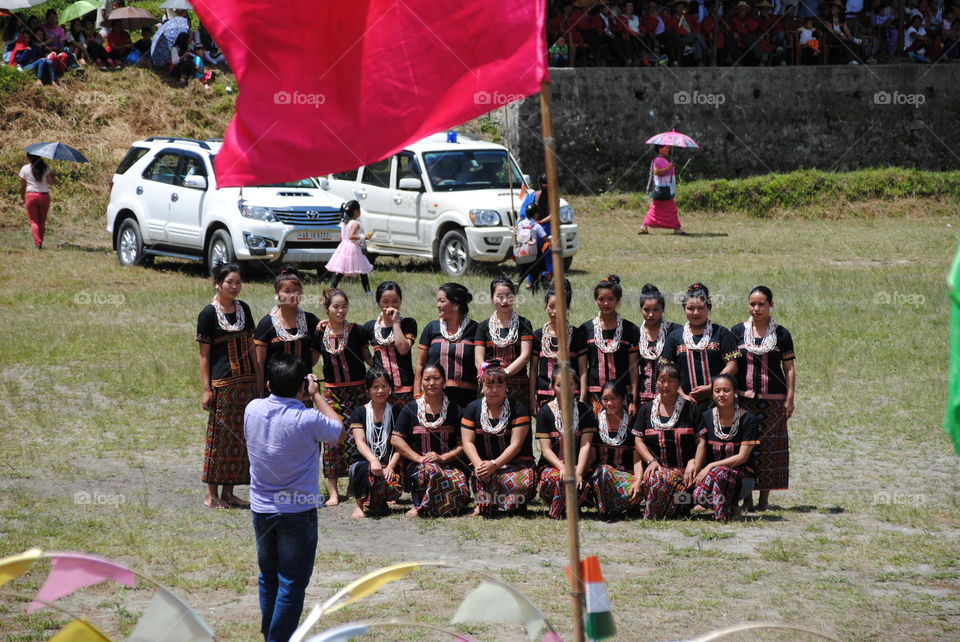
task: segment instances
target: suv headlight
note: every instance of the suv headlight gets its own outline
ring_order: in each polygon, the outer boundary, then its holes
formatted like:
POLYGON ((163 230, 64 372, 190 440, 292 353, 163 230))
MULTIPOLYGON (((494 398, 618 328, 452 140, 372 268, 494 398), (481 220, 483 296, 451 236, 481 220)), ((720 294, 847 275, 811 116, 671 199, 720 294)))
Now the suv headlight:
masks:
POLYGON ((500 214, 497 210, 481 209, 470 210, 470 218, 474 225, 479 226, 497 226, 501 224, 501 219, 500 214))
POLYGON ((239 209, 242 216, 249 218, 269 222, 275 222, 277 219, 270 208, 240 204, 239 209))
POLYGON ((573 223, 574 219, 574 212, 572 207, 568 205, 564 205, 559 208, 559 222, 562 224, 569 224, 573 223))

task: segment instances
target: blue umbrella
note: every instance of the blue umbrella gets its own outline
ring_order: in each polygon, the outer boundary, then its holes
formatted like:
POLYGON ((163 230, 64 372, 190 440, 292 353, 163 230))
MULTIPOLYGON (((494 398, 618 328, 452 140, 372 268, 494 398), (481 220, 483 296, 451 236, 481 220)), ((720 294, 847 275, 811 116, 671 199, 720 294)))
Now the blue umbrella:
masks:
POLYGON ((171 61, 170 50, 177 37, 182 33, 189 32, 190 28, 189 20, 185 17, 177 16, 161 24, 157 30, 152 40, 150 54, 151 60, 154 66, 163 67, 167 66, 171 61))
POLYGON ((89 162, 87 158, 77 150, 65 144, 56 142, 45 142, 31 145, 23 149, 29 154, 53 160, 62 160, 85 163, 89 162))

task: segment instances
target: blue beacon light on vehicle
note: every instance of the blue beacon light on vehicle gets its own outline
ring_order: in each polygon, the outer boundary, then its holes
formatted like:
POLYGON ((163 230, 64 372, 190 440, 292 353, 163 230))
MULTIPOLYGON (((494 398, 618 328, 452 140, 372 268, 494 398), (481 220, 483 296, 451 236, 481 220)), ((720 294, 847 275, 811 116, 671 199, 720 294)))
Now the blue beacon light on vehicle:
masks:
POLYGON ((458 143, 458 135, 456 131, 448 131, 447 134, 446 142, 451 143, 458 143))

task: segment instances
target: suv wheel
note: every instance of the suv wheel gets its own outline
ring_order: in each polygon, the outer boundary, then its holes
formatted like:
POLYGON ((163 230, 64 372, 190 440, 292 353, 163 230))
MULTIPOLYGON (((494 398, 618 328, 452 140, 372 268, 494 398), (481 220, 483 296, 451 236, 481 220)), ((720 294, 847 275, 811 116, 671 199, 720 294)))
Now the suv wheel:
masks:
POLYGON ((566 257, 563 259, 564 267, 564 271, 567 272, 569 271, 572 264, 573 260, 574 257, 570 256, 571 257, 566 257))
POLYGON ((136 220, 131 217, 123 221, 118 231, 117 244, 117 253, 120 264, 126 267, 137 265, 142 265, 146 266, 152 263, 153 256, 145 254, 143 240, 140 228, 136 220))
POLYGON ((439 248, 439 261, 441 270, 447 275, 455 277, 462 276, 472 268, 473 260, 469 257, 467 240, 461 229, 455 229, 447 232, 442 238, 439 248))
POLYGON ((221 263, 236 263, 236 257, 234 251, 231 237, 228 231, 220 229, 213 233, 210 239, 207 249, 207 265, 212 271, 213 267, 221 263))

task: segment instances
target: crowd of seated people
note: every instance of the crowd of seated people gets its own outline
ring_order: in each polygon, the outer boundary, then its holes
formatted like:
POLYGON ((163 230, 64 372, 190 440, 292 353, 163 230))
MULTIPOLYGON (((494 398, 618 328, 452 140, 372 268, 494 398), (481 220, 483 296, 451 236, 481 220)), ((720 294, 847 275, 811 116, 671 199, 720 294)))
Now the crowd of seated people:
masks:
POLYGON ((856 64, 892 61, 900 55, 919 62, 958 61, 960 56, 960 0, 906 0, 903 43, 900 43, 896 0, 806 0, 648 0, 550 0, 547 29, 550 65, 554 67, 579 66, 699 66, 711 64, 715 57, 718 65, 856 64))

